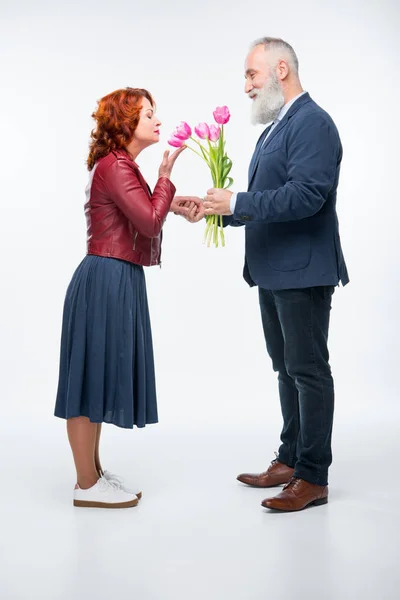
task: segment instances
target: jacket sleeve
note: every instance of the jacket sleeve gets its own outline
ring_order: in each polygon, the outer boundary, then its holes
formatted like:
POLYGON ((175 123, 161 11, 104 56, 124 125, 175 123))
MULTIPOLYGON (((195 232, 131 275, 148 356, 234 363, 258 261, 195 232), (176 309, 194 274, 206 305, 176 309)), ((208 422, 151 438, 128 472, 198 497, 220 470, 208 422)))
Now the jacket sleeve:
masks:
POLYGON ((341 157, 341 144, 335 125, 323 116, 314 114, 310 115, 289 134, 287 144, 287 182, 282 186, 274 190, 238 193, 235 211, 233 218, 237 220, 248 221, 262 221, 272 223, 298 220, 313 216, 321 209, 327 199, 329 193, 335 183, 338 165, 341 157))
POLYGON ((118 207, 141 235, 148 238, 158 237, 165 221, 173 198, 175 194, 175 187, 168 178, 164 177, 159 178, 151 198, 145 191, 133 166, 126 160, 117 160, 109 165, 103 174, 103 180, 111 199, 118 207))
POLYGON ((237 220, 231 215, 229 216, 223 216, 223 227, 229 226, 238 227, 243 226, 246 224, 244 222, 237 220))

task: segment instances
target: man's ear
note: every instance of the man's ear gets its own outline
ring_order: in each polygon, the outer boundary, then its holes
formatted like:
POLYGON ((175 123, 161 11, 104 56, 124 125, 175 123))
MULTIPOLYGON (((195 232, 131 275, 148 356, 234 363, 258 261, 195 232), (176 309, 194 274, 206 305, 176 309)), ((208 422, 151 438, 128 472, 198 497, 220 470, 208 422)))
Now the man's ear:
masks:
POLYGON ((285 60, 281 59, 278 63, 276 69, 276 71, 278 78, 282 81, 286 79, 289 73, 289 68, 288 64, 285 60))

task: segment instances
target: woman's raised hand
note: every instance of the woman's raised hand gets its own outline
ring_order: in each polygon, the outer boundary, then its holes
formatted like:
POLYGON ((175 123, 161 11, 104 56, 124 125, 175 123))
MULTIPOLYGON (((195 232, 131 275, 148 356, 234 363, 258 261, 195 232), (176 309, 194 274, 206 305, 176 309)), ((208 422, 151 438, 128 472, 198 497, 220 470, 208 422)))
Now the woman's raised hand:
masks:
POLYGON ((178 157, 186 148, 186 146, 183 146, 177 150, 170 156, 170 151, 167 149, 164 153, 162 162, 159 169, 159 177, 165 177, 170 178, 171 173, 174 165, 178 157))

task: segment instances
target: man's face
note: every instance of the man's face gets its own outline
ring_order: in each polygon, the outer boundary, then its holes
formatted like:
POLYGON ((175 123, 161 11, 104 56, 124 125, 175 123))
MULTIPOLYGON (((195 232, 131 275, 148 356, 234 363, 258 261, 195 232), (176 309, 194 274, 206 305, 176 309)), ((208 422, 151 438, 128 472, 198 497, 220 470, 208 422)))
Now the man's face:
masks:
POLYGON ((262 44, 252 49, 246 58, 245 67, 245 76, 246 80, 245 85, 245 93, 252 97, 253 90, 262 89, 267 81, 269 73, 269 68, 267 60, 267 55, 262 44))
POLYGON ((252 49, 246 59, 245 68, 245 93, 252 99, 252 123, 256 124, 260 123, 265 124, 275 120, 284 104, 284 97, 281 83, 278 77, 275 69, 271 68, 268 60, 268 56, 262 44, 252 49))

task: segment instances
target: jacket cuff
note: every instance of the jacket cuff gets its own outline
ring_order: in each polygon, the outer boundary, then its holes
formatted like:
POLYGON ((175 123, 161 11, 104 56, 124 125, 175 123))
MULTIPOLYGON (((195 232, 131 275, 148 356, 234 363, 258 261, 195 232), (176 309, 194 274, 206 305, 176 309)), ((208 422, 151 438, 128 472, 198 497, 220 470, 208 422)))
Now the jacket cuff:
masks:
POLYGON ((174 196, 175 196, 176 188, 169 178, 164 176, 159 178, 159 182, 161 179, 163 182, 167 182, 167 190, 171 195, 171 202, 174 196))
POLYGON ((252 220, 252 216, 245 211, 248 206, 250 210, 251 200, 251 194, 245 192, 241 192, 236 194, 235 204, 233 214, 234 219, 243 223, 247 222, 252 220))

